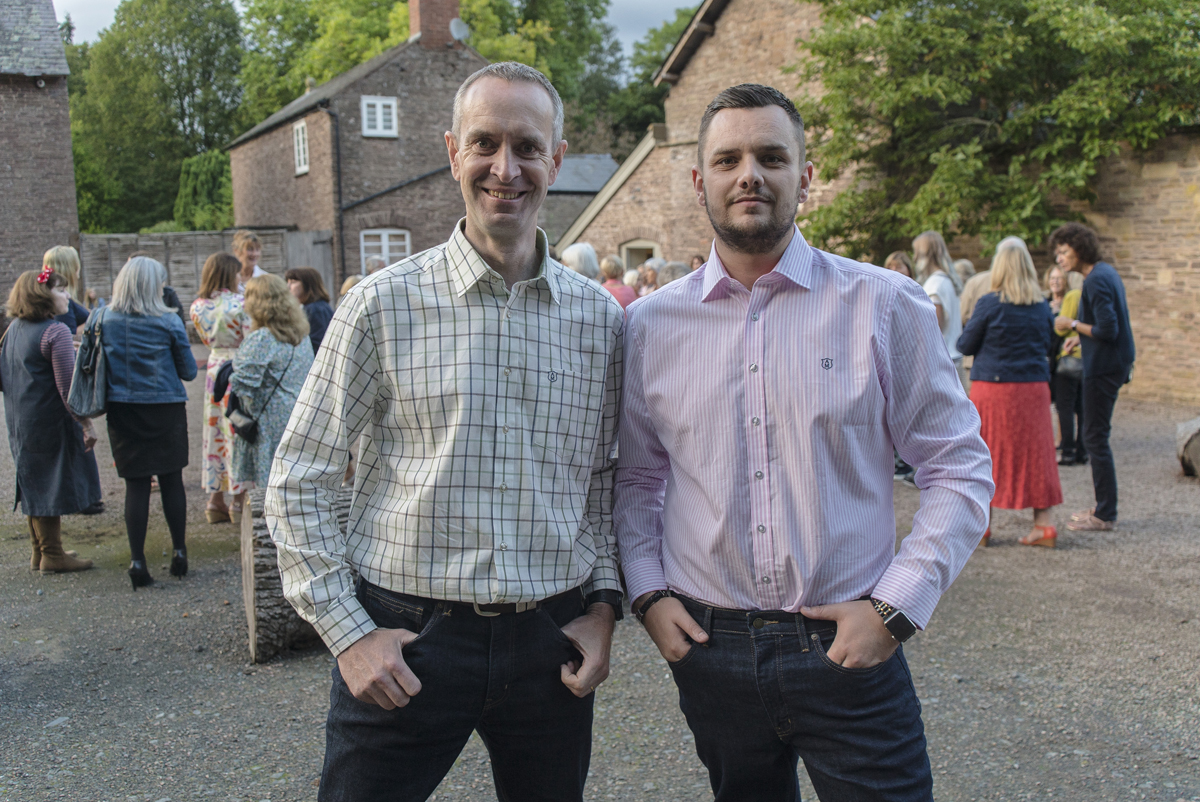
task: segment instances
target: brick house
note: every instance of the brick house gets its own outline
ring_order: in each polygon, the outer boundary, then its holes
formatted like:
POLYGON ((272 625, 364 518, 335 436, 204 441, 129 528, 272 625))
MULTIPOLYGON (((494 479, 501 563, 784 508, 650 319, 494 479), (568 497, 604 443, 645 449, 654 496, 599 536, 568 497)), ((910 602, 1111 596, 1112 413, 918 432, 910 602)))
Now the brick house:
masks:
POLYGON ((56 245, 78 245, 79 233, 67 90, 68 67, 51 0, 0 0, 0 282, 7 288, 23 270, 39 269, 44 251, 56 245))
MULTIPOLYGON (((631 267, 651 256, 687 261, 694 254, 708 255, 713 233, 703 209, 697 205, 689 173, 696 160, 696 138, 703 109, 721 89, 746 81, 773 85, 791 96, 822 91, 816 86, 797 87, 795 77, 783 70, 797 62, 796 41, 820 24, 819 5, 791 0, 704 0, 654 79, 672 85, 665 106, 666 123, 656 124, 556 244, 560 250, 577 241, 591 242, 599 253, 620 253, 631 267)), ((1167 138, 1150 151, 1136 155, 1128 149, 1106 162, 1095 183, 1097 203, 1074 206, 1099 232, 1106 256, 1116 267, 1125 283, 1138 352, 1134 382, 1126 390, 1133 397, 1175 403, 1200 404, 1200 328, 1197 324, 1200 291, 1200 135, 1182 134, 1167 138)), ((845 176, 829 185, 816 180, 805 213, 830 200, 850 180, 845 176)), ((987 267, 977 240, 961 238, 950 244, 954 256, 970 258, 980 267, 987 267)), ((1033 254, 1040 271, 1049 267, 1051 259, 1046 249, 1034 249, 1033 254)))
POLYGON ((236 227, 331 231, 337 279, 361 271, 368 255, 382 255, 389 263, 444 241, 465 211, 460 189, 450 174, 443 134, 451 125, 453 98, 459 84, 488 61, 450 35, 450 21, 458 17, 458 0, 409 0, 412 38, 307 92, 229 144, 236 227))

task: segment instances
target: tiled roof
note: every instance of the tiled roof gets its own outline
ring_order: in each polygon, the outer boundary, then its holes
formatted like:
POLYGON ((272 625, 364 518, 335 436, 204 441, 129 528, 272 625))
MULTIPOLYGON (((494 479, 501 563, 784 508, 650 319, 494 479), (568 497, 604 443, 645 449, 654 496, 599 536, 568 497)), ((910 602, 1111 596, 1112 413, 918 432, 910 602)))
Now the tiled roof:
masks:
POLYGON ((64 76, 69 74, 63 43, 59 33, 54 9, 51 0, 0 0, 0 74, 11 74, 33 76, 64 76))
POLYGON ((555 182, 549 189, 550 193, 597 193, 620 166, 610 154, 569 154, 564 157, 563 163, 555 182))
POLYGON ((335 77, 294 100, 266 119, 229 143, 226 147, 231 148, 253 139, 264 133, 301 116, 305 113, 332 98, 351 84, 369 74, 393 58, 397 53, 415 43, 411 41, 397 45, 335 77))

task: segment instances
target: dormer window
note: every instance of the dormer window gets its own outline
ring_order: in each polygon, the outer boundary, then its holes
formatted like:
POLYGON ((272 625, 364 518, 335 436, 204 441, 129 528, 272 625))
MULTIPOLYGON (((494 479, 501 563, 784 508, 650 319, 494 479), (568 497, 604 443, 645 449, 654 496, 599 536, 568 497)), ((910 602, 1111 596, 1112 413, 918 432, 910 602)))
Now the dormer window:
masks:
POLYGON ((293 125, 293 137, 294 155, 295 175, 299 176, 309 172, 309 153, 306 122, 302 120, 293 125))
POLYGON ((377 137, 396 138, 398 134, 397 113, 397 101, 396 97, 371 96, 362 96, 361 103, 362 135, 366 137, 377 137))

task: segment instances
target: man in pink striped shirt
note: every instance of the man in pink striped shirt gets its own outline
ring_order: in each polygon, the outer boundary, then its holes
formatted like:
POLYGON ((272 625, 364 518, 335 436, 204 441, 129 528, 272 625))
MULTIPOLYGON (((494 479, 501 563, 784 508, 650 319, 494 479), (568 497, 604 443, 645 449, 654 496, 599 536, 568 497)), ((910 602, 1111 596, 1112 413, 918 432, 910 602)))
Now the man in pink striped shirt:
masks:
POLYGON ((626 370, 615 513, 621 558, 634 609, 670 665, 717 800, 798 800, 796 766, 801 756, 820 797, 848 800, 931 800, 932 786, 919 705, 899 643, 927 624, 938 600, 959 572, 984 533, 992 490, 990 456, 942 340, 932 304, 917 284, 895 273, 816 250, 807 244, 794 222, 797 206, 807 199, 814 166, 805 160, 803 124, 792 102, 769 86, 744 85, 725 90, 710 104, 701 122, 694 186, 717 234, 705 267, 629 306, 626 335, 626 370), (922 504, 898 553, 892 494, 893 446, 915 468, 922 504))

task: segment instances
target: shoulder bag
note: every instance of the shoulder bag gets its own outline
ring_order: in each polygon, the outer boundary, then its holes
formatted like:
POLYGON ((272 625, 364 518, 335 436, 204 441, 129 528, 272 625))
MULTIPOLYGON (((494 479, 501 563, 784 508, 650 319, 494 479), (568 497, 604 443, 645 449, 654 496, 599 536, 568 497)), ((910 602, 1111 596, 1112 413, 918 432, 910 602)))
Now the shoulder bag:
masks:
POLYGON ((107 369, 102 340, 102 321, 106 312, 106 307, 96 311, 86 325, 77 356, 68 397, 68 407, 75 416, 81 418, 93 418, 105 413, 107 405, 107 369))
MULTIPOLYGON (((253 444, 257 443, 258 429, 257 420, 243 412, 238 397, 230 389, 229 393, 230 397, 225 415, 231 422, 234 433, 248 443, 253 444)), ((293 352, 288 362, 262 407, 263 411, 267 409, 269 404, 291 365, 295 354, 295 346, 293 346, 293 352)))

